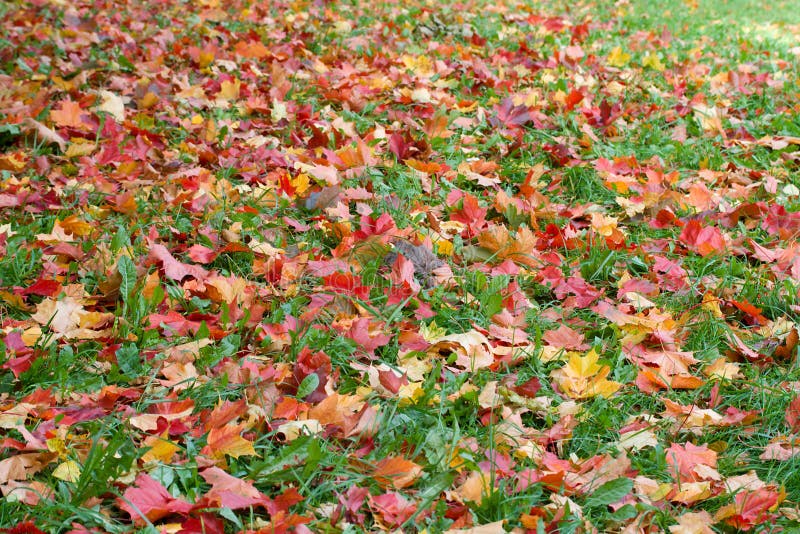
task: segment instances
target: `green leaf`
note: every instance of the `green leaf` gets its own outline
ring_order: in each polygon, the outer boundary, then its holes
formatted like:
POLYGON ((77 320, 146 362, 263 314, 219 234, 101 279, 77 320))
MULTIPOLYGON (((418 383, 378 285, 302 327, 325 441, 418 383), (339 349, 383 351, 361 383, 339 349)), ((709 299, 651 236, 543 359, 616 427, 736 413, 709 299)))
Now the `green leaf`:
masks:
POLYGON ((503 299, 502 295, 498 293, 494 293, 485 298, 483 303, 484 313, 486 317, 491 317, 503 310, 503 299))
POLYGON ((620 500, 632 490, 633 486, 633 480, 623 477, 607 482, 596 489, 586 500, 585 506, 592 507, 606 506, 620 500))
POLYGON ((116 252, 122 248, 126 246, 130 246, 130 237, 127 231, 124 226, 119 226, 117 231, 111 241, 111 248, 112 252, 116 252))
POLYGON ((232 522, 239 530, 243 530, 244 527, 240 519, 236 515, 233 510, 229 508, 224 507, 219 509, 219 514, 226 519, 232 522))
POLYGON ((117 57, 117 62, 119 65, 121 70, 130 72, 136 70, 135 65, 125 56, 120 53, 117 57))
POLYGON ((296 396, 297 398, 302 399, 309 395, 316 390, 319 384, 319 377, 316 373, 312 373, 305 377, 299 386, 296 396))
POLYGON ((118 260, 117 267, 119 273, 122 279, 119 290, 123 299, 126 303, 135 285, 137 279, 135 266, 130 258, 122 254, 118 260))
POLYGON ((117 364, 121 372, 127 376, 131 377, 136 376, 141 368, 141 364, 138 347, 131 343, 121 346, 116 352, 117 364))
POLYGON ((610 518, 615 521, 620 521, 620 522, 632 519, 638 515, 637 509, 633 506, 629 504, 626 504, 610 515, 610 518))

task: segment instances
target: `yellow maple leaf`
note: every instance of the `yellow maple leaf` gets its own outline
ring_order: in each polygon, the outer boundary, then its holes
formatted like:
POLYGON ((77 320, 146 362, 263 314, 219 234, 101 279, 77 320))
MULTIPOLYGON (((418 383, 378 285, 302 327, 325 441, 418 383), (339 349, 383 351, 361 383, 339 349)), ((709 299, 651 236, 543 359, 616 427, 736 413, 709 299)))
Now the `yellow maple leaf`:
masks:
POLYGON ((161 436, 154 435, 147 437, 144 441, 144 445, 151 448, 142 456, 142 460, 146 463, 152 461, 160 461, 164 463, 169 463, 172 459, 174 455, 180 448, 178 445, 168 439, 168 433, 165 431, 161 436))
POLYGON ((216 96, 218 99, 230 101, 236 100, 239 98, 241 86, 241 80, 235 79, 232 81, 226 80, 222 82, 220 86, 220 90, 216 96))
POLYGON ((424 397, 425 391, 423 387, 423 383, 421 382, 410 382, 407 384, 400 386, 397 394, 400 406, 408 406, 416 403, 420 398, 424 397))
POLYGON ((574 399, 589 398, 600 395, 608 398, 618 391, 623 384, 607 380, 606 377, 610 371, 609 366, 597 364, 599 358, 595 350, 591 350, 584 356, 574 352, 563 368, 552 371, 551 375, 565 394, 574 399))
POLYGON ((665 70, 665 66, 658 56, 654 53, 649 53, 642 58, 642 64, 644 67, 648 67, 660 72, 665 70))
POLYGON ((437 325, 436 321, 434 320, 429 324, 422 324, 420 327, 419 332, 428 343, 434 343, 446 335, 447 335, 447 330, 437 325))
POLYGON ((613 235, 615 231, 618 231, 618 218, 596 212, 592 212, 591 215, 591 224, 593 229, 602 236, 609 237, 613 235))
POLYGON ((0 170, 6 170, 14 172, 22 171, 25 167, 28 161, 28 156, 21 151, 0 155, 0 170))
POLYGON ((206 68, 213 63, 215 59, 215 55, 213 51, 204 51, 199 54, 198 61, 198 66, 202 69, 206 68))
POLYGON ((626 66, 631 59, 631 55, 623 51, 621 47, 617 46, 612 50, 607 59, 608 65, 619 68, 626 66))
POLYGON ((69 482, 76 482, 80 479, 81 470, 80 466, 76 461, 68 460, 56 466, 52 474, 56 478, 69 482))
POLYGON ((58 222, 65 232, 74 236, 81 236, 81 237, 89 235, 93 231, 93 226, 80 218, 75 214, 71 214, 64 219, 58 222))
POLYGON ((292 186, 295 190, 295 196, 301 196, 309 189, 310 185, 310 180, 308 175, 304 173, 300 173, 295 177, 290 180, 292 186))

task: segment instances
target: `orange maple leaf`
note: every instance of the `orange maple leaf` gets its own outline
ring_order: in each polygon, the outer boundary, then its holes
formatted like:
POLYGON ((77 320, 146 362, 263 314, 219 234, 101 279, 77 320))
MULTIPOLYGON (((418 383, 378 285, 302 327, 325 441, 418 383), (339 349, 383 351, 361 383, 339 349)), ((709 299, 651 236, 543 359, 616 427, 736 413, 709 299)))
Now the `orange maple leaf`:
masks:
POLYGON ((201 452, 209 455, 215 458, 221 458, 227 455, 236 458, 247 455, 257 455, 252 443, 240 435, 246 424, 239 425, 228 425, 210 430, 207 439, 207 444, 201 452))
POLYGON ((422 471, 422 467, 414 462, 401 457, 387 457, 377 463, 376 468, 373 472, 373 476, 378 484, 384 488, 392 487, 396 489, 404 488, 413 484, 420 475, 422 471))
POLYGON ((50 118, 58 127, 82 128, 85 126, 81 118, 83 110, 78 103, 71 100, 62 101, 59 109, 54 109, 50 111, 50 118))
POLYGON ((494 253, 499 260, 509 259, 519 264, 535 267, 541 265, 535 248, 537 239, 531 230, 523 226, 517 232, 513 238, 506 227, 502 225, 496 225, 488 228, 477 236, 478 244, 494 253))

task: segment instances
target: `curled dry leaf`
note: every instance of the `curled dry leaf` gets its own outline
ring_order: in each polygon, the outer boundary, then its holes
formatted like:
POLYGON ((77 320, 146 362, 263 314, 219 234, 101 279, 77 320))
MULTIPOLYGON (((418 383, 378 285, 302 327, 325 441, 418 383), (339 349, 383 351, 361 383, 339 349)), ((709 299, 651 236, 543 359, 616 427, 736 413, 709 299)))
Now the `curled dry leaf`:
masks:
POLYGON ((66 151, 67 144, 67 140, 55 131, 43 124, 27 116, 22 123, 27 131, 33 132, 41 139, 49 143, 57 145, 62 152, 66 151))
POLYGON ((475 329, 461 334, 452 334, 436 338, 427 350, 428 355, 439 354, 456 354, 455 365, 465 370, 472 371, 490 366, 494 361, 490 343, 487 337, 475 329))

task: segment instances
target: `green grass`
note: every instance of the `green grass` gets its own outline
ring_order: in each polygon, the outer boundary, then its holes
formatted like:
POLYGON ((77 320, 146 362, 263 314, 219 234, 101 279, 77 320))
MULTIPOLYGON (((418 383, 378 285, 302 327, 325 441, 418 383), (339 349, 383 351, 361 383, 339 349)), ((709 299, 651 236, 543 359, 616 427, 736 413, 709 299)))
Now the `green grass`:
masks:
MULTIPOLYGON (((36 452, 44 462, 17 480, 44 494, 0 499, 0 530, 29 520, 45 532, 67 532, 74 524, 114 533, 186 528, 201 510, 134 521, 119 504, 139 474, 149 474, 174 498, 211 504, 202 511, 222 522, 225 531, 284 532, 280 515, 252 505, 232 510, 218 502, 202 474, 214 464, 276 502, 295 489, 305 500, 283 511, 300 516, 313 532, 444 531, 503 521, 506 529, 616 532, 635 525, 666 531, 686 512, 721 513, 736 497, 715 480, 711 494, 689 504, 640 494, 628 480, 638 475, 677 490, 681 484, 667 464, 670 445, 707 444, 717 453, 720 480, 754 472, 770 492, 785 491, 780 508, 791 510, 800 504, 799 457, 778 461, 758 458, 770 441, 792 434, 785 415, 800 379, 796 347, 782 360, 774 352, 800 320, 800 293, 791 265, 800 208, 797 144, 776 148, 750 142, 768 136, 800 136, 797 108, 800 13, 789 0, 764 4, 753 0, 644 2, 478 2, 458 6, 395 2, 293 3, 120 4, 112 10, 79 2, 75 12, 17 2, 0 8, 9 30, 0 41, 0 72, 13 82, 0 91, 0 212, 0 245, 0 464, 36 452), (454 276, 410 292, 411 277, 386 260, 391 238, 419 242, 426 236, 453 244, 437 249, 454 276), (619 393, 571 398, 553 372, 565 367, 571 342, 596 349, 619 393), (632 358, 637 350, 690 352, 698 361, 688 372, 703 381, 696 389, 641 390, 643 372, 667 373, 632 358), (664 415, 667 400, 701 409, 756 411, 754 423, 687 427, 664 415), (585 482, 623 458, 619 438, 628 425, 647 421, 658 443, 625 452, 632 470, 612 475, 599 489, 585 482), (90 156, 69 157, 20 122, 28 114, 72 143, 80 136, 99 146, 90 156), (728 249, 705 254, 678 238, 693 216, 724 234, 728 249), (287 437, 283 424, 309 419, 334 392, 357 408, 322 414, 321 432, 287 437), (234 423, 255 454, 209 454, 209 432, 234 423), (787 208, 786 236, 769 231, 764 213, 751 211, 730 225, 726 213, 746 204, 787 208), (491 365, 464 370, 466 348, 442 335, 485 336, 491 365), (395 487, 373 471, 389 457, 419 465, 419 476, 395 487), (326 185, 314 166, 334 167, 341 191, 329 206, 308 207, 305 197, 326 185), (87 127, 63 127, 51 115, 67 98, 80 104, 87 127), (531 232, 518 273, 496 272, 514 241, 531 232), (193 244, 219 253, 203 266, 209 277, 174 275, 192 262, 193 244), (496 118, 507 97, 525 106, 532 120, 517 127, 496 118), (739 364, 742 378, 710 380, 702 370, 720 357, 739 364), (464 203, 454 199, 462 192, 476 198, 487 224, 464 230, 464 203), (596 213, 615 218, 625 242, 610 245, 592 225, 596 213), (125 98, 125 123, 95 108, 102 90, 125 98), (370 349, 351 333, 352 322, 363 318, 388 341, 370 349), (159 435, 175 445, 174 455, 145 462, 146 440, 159 435), (149 429, 134 417, 162 413, 175 401, 192 401, 189 415, 161 417, 149 429), (42 236, 73 216, 89 226, 59 243, 42 236), (395 236, 362 236, 362 221, 389 215, 395 236), (481 232, 507 227, 511 242, 493 249, 478 246, 481 232), (79 309, 44 321, 36 313, 69 295, 79 309), (226 75, 241 81, 240 96, 225 104, 216 96, 226 75), (376 164, 352 168, 347 150, 366 146, 376 164), (665 259, 686 271, 684 287, 654 266, 665 259), (763 331, 733 301, 756 306, 774 333, 763 331), (730 346, 731 333, 764 356, 750 362, 730 346), (154 243, 164 244, 177 262, 171 268, 149 256, 154 243), (704 126, 696 107, 717 106, 720 128, 704 126), (450 137, 435 137, 425 125, 436 116, 446 116, 450 137), (564 324, 577 333, 559 357, 555 331, 564 324), (398 159, 389 149, 393 133, 411 143, 408 155, 398 159), (534 378, 541 384, 534 400, 509 390, 534 378), (709 205, 695 209, 690 190, 701 183, 710 193, 709 205), (761 261, 752 243, 771 251, 789 250, 777 262, 761 261), (414 511, 385 508, 395 492, 414 506, 414 511), (81 467, 75 480, 56 475, 68 459, 81 467), (258 40, 268 52, 247 57, 242 44, 258 40), (365 492, 362 505, 345 509, 350 489, 365 492), (406 159, 441 166, 423 177, 406 159), (38 281, 57 284, 53 294, 25 290, 38 281), (114 143, 123 156, 109 162, 96 159, 114 143), (517 482, 532 472, 545 478, 520 490, 517 482), (617 120, 604 122, 604 104, 619 106, 617 120), (300 194, 287 191, 305 179, 310 189, 300 194), (11 154, 25 157, 23 168, 13 170, 11 154), (227 415, 222 407, 239 401, 244 408, 227 415), (601 296, 584 304, 587 284, 601 296), (283 105, 286 117, 275 123, 272 110, 283 105), (703 298, 721 298, 719 315, 703 298), (579 510, 553 504, 568 496, 579 510), (530 343, 514 353, 522 331, 530 343), (387 367, 403 376, 393 385, 387 367), (500 396, 485 398, 495 382, 500 396), (489 485, 472 484, 479 472, 489 485)), ((800 529, 794 516, 780 509, 753 524, 753 531, 800 529)), ((711 526, 716 533, 735 531, 721 516, 711 526)))

